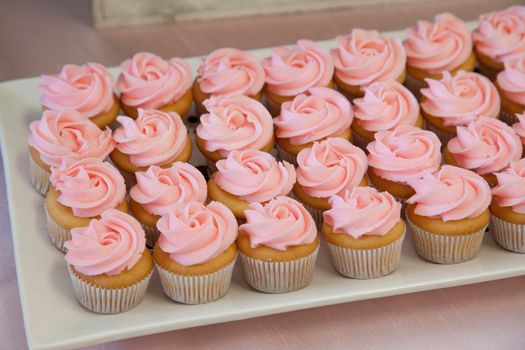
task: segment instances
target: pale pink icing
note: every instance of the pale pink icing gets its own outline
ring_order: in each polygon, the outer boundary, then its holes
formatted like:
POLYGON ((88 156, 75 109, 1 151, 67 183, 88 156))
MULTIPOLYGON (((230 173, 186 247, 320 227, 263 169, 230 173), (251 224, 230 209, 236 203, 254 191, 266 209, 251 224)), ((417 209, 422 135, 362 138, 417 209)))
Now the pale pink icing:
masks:
POLYGON ((342 234, 346 234, 358 240, 362 236, 384 236, 401 220, 400 216, 402 205, 394 199, 392 195, 387 192, 379 192, 375 189, 370 187, 356 187, 351 190, 347 190, 342 196, 335 195, 330 198, 331 209, 323 213, 324 221, 331 226, 334 233, 342 234))
POLYGON ((107 112, 110 110, 114 103, 113 91, 114 83, 112 76, 104 66, 96 63, 89 63, 81 66, 69 64, 64 66, 58 75, 42 75, 44 83, 38 87, 41 94, 40 102, 47 108, 59 111, 66 110, 74 110, 78 112, 85 118, 91 118, 107 112))
POLYGON ((350 35, 342 36, 338 36, 336 40, 338 44, 337 48, 331 50, 331 55, 334 62, 335 70, 335 76, 340 80, 348 85, 365 87, 375 82, 386 81, 390 81, 398 79, 404 71, 406 62, 406 54, 401 41, 396 38, 388 38, 384 37, 378 32, 374 30, 353 29, 350 35))
POLYGON ((259 60, 251 54, 234 48, 222 48, 214 51, 203 59, 198 70, 198 82, 202 91, 212 95, 241 94, 250 96, 254 96, 262 90, 265 82, 265 72, 259 60))
POLYGON ((451 139, 447 145, 448 149, 460 167, 472 170, 481 175, 492 173, 500 170, 506 167, 511 162, 520 159, 522 154, 522 146, 520 138, 512 128, 503 122, 493 118, 482 117, 464 126, 457 127, 457 136, 451 139))
POLYGON ((426 21, 418 21, 417 26, 407 29, 407 39, 403 42, 407 56, 407 65, 418 68, 433 74, 440 73, 444 71, 450 71, 458 67, 466 61, 472 52, 472 41, 470 32, 462 20, 449 13, 443 13, 436 16, 433 23, 426 21))
POLYGON ((525 112, 524 112, 520 114, 516 114, 517 119, 518 117, 518 122, 512 125, 512 127, 517 134, 520 138, 522 142, 522 145, 525 145, 525 112))
POLYGON ((175 159, 183 150, 187 142, 188 132, 179 115, 173 112, 164 112, 156 110, 147 110, 139 109, 137 119, 133 119, 125 116, 118 116, 117 121, 122 125, 115 130, 113 136, 117 144, 117 149, 123 153, 129 155, 130 160, 133 165, 139 167, 143 167, 151 165, 162 165, 167 164, 175 159))
POLYGON ((525 214, 525 159, 521 159, 521 160, 510 163, 509 167, 499 173, 495 173, 498 183, 498 185, 491 190, 495 201, 500 207, 511 207, 514 212, 521 214, 525 214))
POLYGON ((200 117, 201 122, 196 129, 197 135, 203 140, 206 150, 211 152, 218 151, 221 156, 226 157, 232 150, 261 149, 266 146, 271 142, 273 135, 273 121, 272 117, 266 108, 259 102, 251 98, 241 95, 234 96, 214 96, 203 102, 208 112, 200 117))
POLYGON ((223 253, 235 242, 238 231, 238 224, 232 212, 224 204, 217 202, 211 202, 207 205, 193 201, 180 208, 173 208, 157 222, 157 227, 161 233, 158 242, 162 251, 169 254, 170 258, 182 265, 189 266, 208 262, 223 253))
POLYGON ((524 54, 516 58, 505 60, 504 65, 505 69, 497 75, 497 83, 503 93, 508 99, 525 106, 525 52, 524 54))
POLYGON ((40 120, 31 122, 30 126, 31 132, 28 143, 38 151, 41 159, 44 163, 52 167, 58 167, 61 163, 63 159, 80 159, 92 157, 104 160, 115 147, 115 143, 112 137, 112 131, 108 128, 102 130, 90 121, 82 116, 77 112, 72 110, 60 112, 49 110, 45 110, 40 120))
POLYGON ((250 209, 245 210, 246 222, 240 226, 239 231, 247 235, 250 239, 250 247, 255 248, 260 246, 264 246, 281 251, 285 251, 289 247, 310 244, 317 238, 317 230, 315 222, 310 213, 306 210, 302 204, 293 199, 288 197, 280 196, 263 205, 259 203, 250 203, 250 209))
POLYGON ((207 197, 207 185, 204 177, 198 169, 188 163, 182 162, 176 162, 169 168, 163 168, 153 165, 143 172, 142 171, 135 173, 137 184, 130 189, 130 195, 133 200, 138 203, 148 212, 155 215, 161 216, 167 213, 173 207, 180 207, 185 205, 191 201, 205 202, 207 197))
POLYGON ((145 234, 139 222, 131 216, 115 209, 108 209, 102 215, 100 219, 93 219, 87 227, 75 228, 71 230, 72 239, 64 243, 67 250, 65 260, 79 272, 90 276, 103 274, 112 275, 117 275, 124 271, 133 268, 140 259, 145 249, 145 234))
POLYGON ((485 180, 480 176, 469 170, 448 165, 443 165, 440 170, 431 174, 425 174, 422 178, 410 180, 409 185, 415 190, 415 194, 407 200, 407 203, 416 205, 414 210, 415 214, 432 218, 439 218, 445 221, 456 220, 460 220, 468 218, 474 218, 482 214, 489 206, 491 199, 491 191, 489 186, 485 180))
POLYGON ((335 194, 342 194, 345 190, 358 186, 366 174, 367 164, 366 154, 359 148, 353 145, 347 140, 340 138, 329 138, 320 142, 315 142, 312 147, 301 150, 297 157, 298 168, 296 169, 297 177, 297 181, 308 195, 315 197, 322 198, 330 197, 335 194))
POLYGON ((325 88, 310 88, 305 94, 301 94, 297 96, 291 101, 283 103, 280 115, 274 119, 274 123, 277 129, 276 134, 277 138, 288 138, 290 143, 294 145, 300 145, 319 140, 331 136, 337 136, 350 127, 353 119, 353 109, 347 99, 341 94, 333 89, 325 88))
POLYGON ((412 179, 420 177, 427 173, 432 172, 438 169, 441 163, 441 143, 437 136, 433 132, 425 130, 412 126, 402 125, 390 131, 380 131, 375 134, 375 141, 371 142, 367 145, 369 166, 373 168, 375 174, 387 180, 404 183, 412 179))
POLYGON ((294 96, 303 93, 311 87, 327 87, 331 81, 334 71, 334 64, 329 54, 321 49, 313 42, 309 40, 299 40, 294 48, 278 47, 273 49, 271 56, 263 59, 262 64, 265 69, 267 89, 273 93, 282 96, 294 96))
POLYGON ((255 150, 247 150, 243 151, 232 151, 226 159, 219 160, 216 164, 218 170, 215 180, 218 186, 226 192, 234 195, 248 202, 266 202, 279 195, 287 195, 291 190, 296 180, 296 175, 294 167, 285 161, 281 162, 277 162, 273 156, 266 152, 255 150))
POLYGON ((373 132, 392 129, 399 125, 415 125, 418 119, 420 111, 418 102, 414 95, 405 87, 401 84, 395 81, 375 83, 364 89, 365 93, 364 98, 357 98, 353 100, 355 116, 355 122, 364 129, 373 132))
POLYGON ((125 105, 131 106, 137 108, 153 109, 162 107, 175 102, 184 96, 190 88, 192 83, 191 67, 183 60, 179 58, 173 58, 167 61, 156 55, 149 53, 142 52, 134 55, 133 58, 125 61, 120 66, 121 72, 118 78, 117 84, 117 88, 121 95, 120 98, 125 105))
POLYGON ((482 116, 492 117, 494 118, 498 117, 500 110, 500 97, 495 87, 489 79, 479 74, 471 72, 460 71, 455 76, 451 76, 448 72, 444 72, 442 80, 426 79, 428 87, 421 89, 421 94, 426 98, 421 104, 421 108, 427 113, 435 117, 444 118, 444 126, 454 126, 463 125, 482 116))

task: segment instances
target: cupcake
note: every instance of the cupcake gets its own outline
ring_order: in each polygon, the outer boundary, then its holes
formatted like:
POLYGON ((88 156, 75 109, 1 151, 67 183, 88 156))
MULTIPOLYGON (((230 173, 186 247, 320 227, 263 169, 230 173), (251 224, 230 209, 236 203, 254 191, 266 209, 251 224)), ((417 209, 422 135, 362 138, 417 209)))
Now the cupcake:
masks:
POLYGON ((523 150, 523 154, 525 157, 525 112, 521 114, 516 114, 516 119, 517 117, 518 122, 512 125, 513 129, 520 138, 522 143, 523 150))
POLYGON ((41 93, 40 101, 44 108, 58 111, 73 110, 79 113, 83 118, 87 118, 101 128, 111 124, 114 122, 120 110, 119 100, 113 91, 114 86, 114 82, 113 78, 105 66, 97 63, 90 63, 83 65, 75 65, 69 64, 64 66, 58 75, 42 75, 43 82, 38 88, 41 93))
POLYGON ((153 252, 154 259, 164 293, 175 301, 186 304, 203 304, 219 299, 225 295, 230 285, 233 269, 237 255, 237 248, 235 242, 238 231, 237 221, 230 210, 222 204, 217 202, 211 202, 207 205, 193 201, 184 206, 171 208, 169 212, 161 217, 156 225, 161 233, 153 252))
POLYGON ((167 61, 156 55, 150 53, 142 52, 136 54, 130 59, 123 62, 120 67, 121 71, 117 81, 117 89, 120 93, 120 99, 121 107, 125 114, 134 119, 138 118, 138 109, 153 109, 168 112, 174 112, 184 117, 191 107, 193 98, 191 89, 192 75, 190 66, 183 60, 179 58, 172 58, 167 61))
POLYGON ((195 201, 203 203, 207 200, 207 184, 203 175, 193 166, 188 163, 180 162, 175 162, 168 168, 162 168, 155 165, 150 166, 146 171, 140 171, 135 174, 136 178, 137 184, 130 189, 130 213, 141 223, 146 235, 146 245, 153 248, 159 236, 159 232, 156 225, 160 217, 168 213, 172 208, 185 206, 191 201, 195 201))
POLYGON ((351 131, 350 126, 353 119, 353 109, 347 99, 341 94, 334 90, 326 88, 312 88, 290 101, 283 103, 280 115, 273 120, 276 128, 276 145, 279 158, 297 166, 296 157, 301 150, 312 146, 313 142, 322 140, 328 137, 341 137, 347 140, 351 140, 351 131))
POLYGON ((52 242, 59 250, 64 251, 64 242, 71 239, 70 229, 87 226, 93 218, 97 218, 107 209, 115 208, 124 212, 128 212, 128 206, 125 197, 126 192, 124 180, 119 172, 109 163, 93 158, 85 158, 77 161, 66 160, 57 168, 52 168, 50 179, 52 184, 45 198, 45 207, 47 218, 47 231, 52 242))
POLYGON ((495 87, 489 80, 480 74, 462 71, 453 76, 445 72, 444 77, 440 80, 427 79, 428 87, 421 90, 422 97, 421 102, 421 108, 422 114, 426 122, 426 128, 437 134, 444 146, 456 133, 456 126, 465 125, 471 121, 483 116, 497 118, 500 112, 500 97, 495 87))
POLYGON ((457 127, 457 136, 451 139, 448 143, 444 151, 444 159, 445 163, 471 170, 482 176, 487 182, 492 187, 496 185, 496 176, 493 174, 506 168, 513 161, 520 160, 522 153, 522 146, 520 138, 512 128, 503 122, 493 118, 482 117, 464 126, 457 127))
POLYGON ((208 182, 208 199, 221 202, 231 209, 236 218, 242 222, 245 218, 245 211, 250 203, 254 202, 265 203, 278 196, 284 196, 290 193, 296 180, 295 168, 287 162, 277 162, 273 156, 265 152, 254 150, 247 150, 243 151, 232 151, 226 159, 218 160, 217 165, 218 172, 214 173, 208 182))
POLYGON ((251 203, 246 213, 246 223, 240 226, 237 242, 245 280, 253 288, 264 293, 285 293, 294 291, 304 288, 311 282, 315 269, 315 264, 320 242, 314 220, 305 208, 294 199, 287 197, 277 197, 264 205, 257 203, 251 203))
POLYGON ((488 208, 491 201, 490 187, 482 177, 469 170, 448 165, 444 165, 440 170, 431 174, 425 174, 422 178, 411 180, 409 183, 416 193, 407 200, 406 216, 413 235, 416 252, 423 258, 431 262, 443 264, 452 264, 467 261, 475 257, 479 251, 485 231, 489 223, 490 215, 488 208))
POLYGON ((407 226, 400 216, 402 206, 387 192, 379 192, 375 189, 370 187, 356 187, 351 190, 347 190, 343 195, 333 195, 330 200, 331 209, 324 212, 324 223, 322 229, 322 233, 328 245, 333 266, 342 276, 359 279, 368 279, 381 277, 396 271, 399 267, 402 246, 407 226))
POLYGON ((517 121, 515 114, 523 113, 525 110, 525 51, 520 57, 508 59, 504 63, 504 70, 498 74, 495 80, 495 84, 500 94, 501 100, 501 106, 500 119, 511 125, 517 121))
POLYGON ((201 115, 200 122, 196 130, 195 143, 207 161, 210 172, 216 172, 215 162, 225 158, 232 150, 239 150, 254 149, 264 151, 269 153, 273 151, 274 143, 273 121, 271 115, 261 103, 251 98, 241 95, 212 97, 204 102, 207 113, 201 115))
POLYGON ((45 195, 49 189, 49 177, 51 173, 50 167, 59 167, 63 159, 79 160, 85 158, 96 158, 102 160, 106 159, 116 146, 109 128, 102 130, 75 111, 68 111, 58 112, 50 110, 45 110, 40 120, 31 122, 30 126, 31 134, 28 139, 30 159, 30 179, 33 186, 40 194, 45 195))
POLYGON ((315 142, 311 148, 302 149, 297 158, 298 166, 296 170, 297 178, 293 191, 297 199, 303 203, 305 207, 311 214, 316 222, 318 228, 320 229, 322 224, 322 213, 330 208, 329 198, 336 194, 342 194, 348 189, 358 186, 367 186, 368 182, 366 177, 367 161, 366 154, 359 148, 353 145, 348 141, 341 138, 329 138, 319 142, 315 142))
POLYGON ((262 96, 262 91, 265 81, 265 72, 258 58, 247 52, 232 48, 221 48, 214 51, 204 58, 202 60, 197 73, 198 75, 192 87, 193 95, 197 111, 201 114, 205 112, 203 102, 211 96, 222 95, 244 95, 257 100, 261 100, 262 96))
POLYGON ((337 86, 338 90, 351 100, 356 97, 362 97, 364 94, 364 88, 376 82, 382 82, 397 81, 402 84, 405 80, 406 76, 406 54, 401 41, 396 38, 388 38, 383 36, 378 32, 374 30, 353 29, 350 35, 342 36, 338 36, 336 39, 338 47, 330 51, 335 67, 334 80, 337 86))
POLYGON ((108 209, 102 213, 101 218, 91 220, 86 227, 74 228, 71 233, 72 238, 65 243, 67 250, 65 257, 76 297, 81 305, 93 312, 105 314, 112 314, 124 312, 140 304, 146 292, 153 269, 153 261, 149 252, 145 247, 145 241, 144 232, 139 224, 132 216, 113 209, 108 209))
POLYGON ((332 77, 334 72, 334 64, 329 54, 321 49, 313 42, 309 40, 299 40, 296 46, 292 48, 281 47, 273 48, 271 57, 264 58, 262 62, 265 72, 266 84, 264 90, 269 111, 275 116, 279 114, 280 108, 284 102, 293 100, 295 96, 303 94, 309 89, 313 87, 333 87, 332 77))

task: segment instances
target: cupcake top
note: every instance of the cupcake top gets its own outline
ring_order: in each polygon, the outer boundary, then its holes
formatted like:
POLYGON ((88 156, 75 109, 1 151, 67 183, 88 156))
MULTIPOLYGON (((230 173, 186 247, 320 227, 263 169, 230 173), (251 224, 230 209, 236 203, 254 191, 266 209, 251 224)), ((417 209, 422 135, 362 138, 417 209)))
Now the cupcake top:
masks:
POLYGON ((472 52, 472 41, 470 32, 462 20, 449 13, 443 13, 436 16, 433 23, 426 21, 418 21, 417 26, 407 29, 407 39, 403 42, 407 56, 407 65, 423 70, 432 74, 438 74, 444 71, 450 71, 460 66, 468 59, 472 52))
POLYGON ((226 159, 219 160, 216 164, 218 170, 215 177, 215 181, 220 188, 226 192, 234 195, 248 202, 266 202, 279 195, 287 195, 291 190, 296 180, 296 175, 294 167, 286 161, 277 162, 273 156, 263 151, 254 150, 236 151, 231 152, 226 159))
POLYGON ((370 142, 367 146, 368 153, 368 162, 370 166, 374 168, 374 172, 379 176, 387 180, 404 183, 412 179, 418 178, 427 173, 435 171, 439 168, 441 161, 441 143, 437 136, 433 132, 425 130, 412 126, 402 125, 391 131, 380 131, 375 134, 375 141, 370 142))
POLYGON ((67 252, 64 259, 80 273, 91 276, 103 274, 110 275, 117 275, 124 271, 132 268, 140 260, 145 248, 145 234, 139 222, 131 216, 115 209, 109 209, 103 212, 100 219, 93 219, 87 227, 73 228, 71 232, 72 239, 64 243, 67 252))
POLYGON ((525 145, 525 112, 524 112, 520 114, 516 114, 517 119, 518 117, 518 122, 512 125, 512 127, 517 134, 521 139, 522 140, 522 144, 525 145))
POLYGON ((347 99, 341 93, 329 88, 311 88, 304 93, 297 96, 292 101, 288 101, 282 104, 280 115, 274 119, 274 123, 277 129, 275 134, 279 138, 288 138, 290 143, 294 145, 302 145, 310 142, 317 141, 330 136, 337 136, 350 127, 353 119, 353 109, 347 99))
POLYGON ((205 202, 207 197, 207 185, 204 177, 198 169, 188 163, 182 162, 174 162, 170 168, 163 168, 153 165, 148 168, 147 171, 140 171, 135 173, 137 184, 130 189, 130 195, 133 200, 141 205, 148 212, 155 215, 160 216, 167 214, 172 207, 178 207, 183 206, 192 201, 205 202))
POLYGON ((507 59, 504 63, 504 70, 497 75, 496 81, 502 93, 510 100, 525 106, 525 54, 518 57, 507 59))
POLYGON ((355 121, 359 126, 368 131, 374 132, 393 129, 399 125, 415 125, 418 119, 420 111, 418 102, 414 95, 405 87, 401 84, 395 81, 381 82, 373 84, 364 89, 365 93, 364 98, 357 98, 353 100, 355 110, 355 121))
POLYGON ((59 111, 68 110, 76 110, 83 118, 90 118, 108 112, 114 104, 114 95, 113 91, 114 83, 113 78, 107 69, 103 65, 96 63, 88 63, 84 65, 76 65, 68 64, 63 67, 59 74, 55 75, 42 75, 43 82, 38 88, 41 93, 40 101, 43 106, 50 109, 59 111))
POLYGON ((112 137, 112 132, 108 127, 103 130, 87 119, 81 116, 78 112, 71 110, 60 112, 45 110, 40 120, 31 122, 30 126, 31 134, 28 141, 29 145, 38 151, 41 159, 44 163, 52 167, 57 167, 61 164, 62 160, 66 158, 76 160, 91 157, 97 158, 101 160, 105 159, 113 150, 115 146, 115 142, 112 137))
POLYGON ((511 207, 514 212, 521 214, 525 214, 525 158, 518 161, 512 162, 506 169, 499 173, 495 173, 498 182, 497 186, 492 189, 493 198, 499 207, 511 207))
POLYGON ((503 122, 493 118, 482 117, 464 126, 457 127, 457 136, 451 139, 447 145, 447 148, 454 158, 460 167, 472 170, 481 175, 493 173, 498 171, 508 166, 510 162, 520 159, 522 154, 522 146, 520 138, 512 128, 503 122))
POLYGON ((310 214, 300 202, 288 197, 280 196, 263 205, 259 203, 251 203, 249 209, 245 210, 246 223, 241 225, 239 229, 240 232, 249 236, 250 240, 250 247, 255 248, 260 246, 264 246, 281 251, 285 251, 289 247, 310 244, 317 238, 317 230, 315 222, 310 214))
POLYGON ((137 167, 146 167, 152 165, 161 165, 169 163, 178 157, 186 145, 188 134, 187 130, 180 117, 176 112, 164 112, 157 110, 147 110, 139 109, 137 120, 124 116, 117 117, 117 121, 121 124, 114 132, 113 136, 117 144, 117 149, 121 152, 128 155, 132 164, 137 167))
POLYGON ((121 100, 125 105, 137 108, 153 109, 160 108, 175 102, 184 96, 191 86, 192 80, 191 68, 185 61, 179 58, 173 58, 167 61, 158 56, 151 53, 142 52, 136 54, 130 59, 123 62, 120 67, 121 71, 117 83, 117 88, 121 95, 121 100))
POLYGON ((335 194, 342 194, 346 189, 350 189, 359 185, 366 173, 367 165, 367 161, 366 154, 359 148, 353 145, 347 140, 340 138, 329 138, 319 142, 315 142, 312 147, 301 150, 297 157, 298 168, 296 169, 297 175, 297 181, 308 195, 319 198, 324 198, 329 197, 335 194))
POLYGON ((400 217, 402 205, 394 199, 392 195, 387 192, 379 192, 375 189, 370 187, 356 187, 351 190, 347 190, 342 196, 335 195, 330 198, 331 209, 323 213, 323 218, 325 222, 331 226, 334 233, 345 234, 357 239, 363 236, 384 236, 401 220, 400 217))
POLYGON ((108 162, 103 162, 94 158, 84 158, 84 159, 73 161, 66 160, 57 168, 51 168, 50 180, 53 185, 60 193, 58 198, 58 202, 72 209, 73 214, 78 217, 86 218, 93 217, 100 215, 107 209, 114 208, 124 201, 126 192, 125 182, 119 171, 108 162))
POLYGON ((281 96, 294 96, 303 93, 311 87, 325 87, 330 84, 334 71, 334 64, 329 54, 321 49, 313 42, 309 40, 299 40, 294 48, 278 47, 273 49, 270 57, 263 59, 262 64, 264 68, 266 77, 266 82, 268 91, 281 96))
POLYGON ((157 223, 157 227, 160 232, 158 243, 162 251, 169 254, 171 260, 185 266, 189 266, 207 262, 215 258, 224 252, 235 242, 238 231, 238 224, 232 212, 224 204, 217 202, 211 202, 207 205, 193 201, 179 208, 171 208, 167 214, 161 217, 157 223))
POLYGON ((443 122, 445 126, 454 126, 463 125, 482 116, 492 117, 496 118, 499 114, 500 110, 500 97, 495 87, 489 79, 479 74, 471 72, 460 71, 455 76, 451 76, 448 72, 444 72, 442 80, 426 79, 428 87, 421 89, 421 94, 425 97, 421 103, 421 108, 428 114, 435 117, 443 118, 443 122))
POLYGON ((226 157, 232 150, 261 149, 268 145, 272 141, 273 133, 273 122, 272 117, 266 108, 259 102, 246 96, 240 95, 233 95, 229 96, 214 96, 204 101, 204 105, 209 113, 201 115, 200 119, 201 123, 198 125, 196 130, 198 137, 204 140, 204 146, 207 151, 212 152, 218 151, 221 156, 226 157))
POLYGON ((488 207, 491 201, 491 191, 489 186, 483 178, 470 170, 448 165, 443 165, 440 170, 433 173, 427 173, 422 178, 410 180, 409 185, 415 190, 415 194, 407 200, 407 203, 416 205, 414 211, 418 215, 433 218, 438 218, 444 221, 456 220, 460 220, 468 218, 474 218, 482 214, 488 207))
POLYGON ((338 47, 330 51, 335 67, 335 75, 339 80, 348 85, 365 87, 375 82, 393 81, 399 78, 403 73, 405 69, 406 59, 406 54, 402 43, 399 39, 383 37, 380 33, 374 30, 353 29, 350 35, 342 36, 338 36, 336 39, 338 47))
POLYGON ((198 69, 198 76, 197 80, 202 91, 211 95, 239 95, 256 96, 262 89, 265 82, 265 75, 264 70, 259 60, 251 54, 234 48, 221 48, 214 51, 201 60, 201 64, 198 69))

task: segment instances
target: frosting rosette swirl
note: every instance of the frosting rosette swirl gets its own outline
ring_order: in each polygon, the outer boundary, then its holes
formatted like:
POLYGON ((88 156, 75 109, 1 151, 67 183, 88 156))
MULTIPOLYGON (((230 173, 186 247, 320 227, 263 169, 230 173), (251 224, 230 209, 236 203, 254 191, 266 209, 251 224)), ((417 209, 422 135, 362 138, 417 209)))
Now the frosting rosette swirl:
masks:
POLYGON ((238 231, 238 224, 232 212, 224 204, 217 202, 211 202, 207 205, 193 201, 178 209, 173 208, 157 222, 157 228, 161 232, 158 243, 162 251, 169 254, 170 258, 182 265, 189 266, 207 262, 218 256, 228 249, 235 242, 238 231))
POLYGON ((425 174, 422 178, 410 180, 409 185, 415 190, 415 194, 406 201, 410 204, 416 204, 414 211, 417 215, 434 218, 439 218, 446 222, 452 220, 461 220, 467 218, 474 218, 482 214, 489 206, 491 199, 491 191, 487 182, 480 176, 469 170, 444 164, 439 171, 425 174))
POLYGON ((265 72, 267 88, 272 93, 282 96, 294 96, 303 93, 310 88, 315 87, 327 87, 331 81, 334 71, 334 64, 329 54, 321 49, 313 42, 309 40, 299 40, 294 48, 278 47, 273 49, 270 57, 265 58, 262 62, 265 72))
POLYGON ((121 95, 122 102, 126 105, 138 108, 152 109, 159 108, 172 103, 178 100, 184 96, 191 86, 192 80, 191 68, 185 61, 179 58, 173 58, 167 61, 156 55, 150 53, 142 52, 136 54, 130 59, 123 62, 120 67, 121 71, 117 81, 117 88, 121 95))
POLYGON ((498 86, 505 96, 512 101, 525 106, 525 50, 524 54, 516 58, 508 59, 504 61, 504 70, 499 73, 496 78, 498 86))
POLYGON ((367 161, 366 154, 359 148, 353 145, 348 141, 341 138, 329 138, 320 142, 315 142, 312 147, 301 150, 297 157, 298 168, 296 169, 297 177, 297 181, 308 195, 319 198, 324 198, 329 197, 335 194, 342 194, 346 189, 350 189, 359 185, 366 173, 367 165, 367 161))
POLYGON ((277 128, 276 135, 279 138, 288 138, 290 143, 294 145, 300 145, 319 140, 331 136, 336 136, 350 127, 353 119, 353 110, 347 99, 341 94, 333 89, 325 88, 311 88, 304 94, 298 95, 291 101, 283 103, 280 115, 274 119, 274 124, 277 128))
POLYGON ((370 187, 356 187, 351 190, 347 190, 342 196, 334 195, 329 200, 331 208, 323 213, 324 221, 331 226, 334 233, 346 234, 356 239, 364 235, 385 236, 400 220, 400 216, 402 205, 394 199, 392 195, 387 192, 379 192, 375 189, 370 187))
POLYGON ((525 145, 525 112, 524 112, 520 114, 516 114, 517 119, 518 117, 518 122, 512 125, 513 130, 514 130, 521 139, 522 141, 522 145, 525 145))
POLYGON ((514 212, 521 214, 525 214, 525 159, 520 159, 522 160, 512 162, 509 167, 499 173, 495 173, 498 183, 492 190, 493 197, 498 206, 503 207, 511 207, 514 212))
POLYGON ((87 227, 73 228, 71 232, 72 239, 63 244, 68 249, 64 259, 80 273, 91 276, 103 274, 110 275, 117 275, 124 271, 132 268, 140 260, 145 248, 145 234, 139 222, 131 216, 115 209, 109 209, 102 213, 101 219, 93 219, 87 227))
POLYGON ((285 161, 281 162, 277 162, 273 156, 266 152, 255 150, 247 150, 243 151, 232 151, 226 159, 219 160, 216 164, 218 170, 215 180, 217 184, 221 189, 242 199, 248 202, 266 202, 277 196, 286 195, 290 192, 296 180, 296 175, 294 167, 285 161))
POLYGON ((51 110, 45 110, 40 120, 31 122, 30 126, 31 134, 28 141, 30 146, 36 149, 39 153, 41 160, 48 165, 52 167, 58 167, 64 158, 76 160, 91 157, 103 160, 114 150, 115 142, 112 137, 112 131, 108 128, 102 130, 89 120, 81 116, 78 112, 71 110, 59 112, 51 110))
POLYGON ((249 209, 245 210, 246 222, 240 226, 239 231, 250 236, 250 247, 266 246, 281 251, 285 251, 288 247, 302 245, 311 244, 317 238, 317 230, 315 222, 309 212, 305 209, 303 205, 290 197, 280 196, 263 205, 259 203, 251 203, 249 209))

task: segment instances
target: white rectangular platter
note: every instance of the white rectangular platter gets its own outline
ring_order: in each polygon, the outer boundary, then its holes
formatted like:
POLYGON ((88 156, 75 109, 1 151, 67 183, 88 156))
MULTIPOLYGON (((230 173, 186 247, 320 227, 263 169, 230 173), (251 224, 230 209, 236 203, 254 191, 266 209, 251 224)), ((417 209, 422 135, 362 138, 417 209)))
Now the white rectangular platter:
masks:
MULTIPOLYGON (((30 121, 38 119, 40 115, 37 86, 40 82, 40 77, 0 83, 0 114, 1 148, 3 157, 20 295, 29 347, 36 349, 59 349, 85 346, 120 339, 203 325, 230 321, 326 305, 485 281, 525 274, 525 256, 508 252, 497 246, 487 233, 479 256, 468 262, 451 266, 431 264, 419 258, 415 253, 410 237, 405 241, 399 270, 389 276, 374 280, 355 280, 343 278, 335 272, 330 263, 325 246, 321 249, 313 282, 303 290, 287 294, 270 295, 252 291, 243 280, 242 273, 237 265, 231 288, 225 297, 210 304, 191 306, 176 304, 163 295, 158 278, 154 277, 144 300, 138 307, 126 313, 114 315, 102 315, 91 313, 78 304, 75 298, 62 254, 49 243, 46 233, 43 199, 31 186, 29 180, 27 141, 30 121)), ((253 50, 257 56, 263 57, 269 53, 268 49, 253 50)), ((336 46, 333 40, 319 43, 326 49, 336 46)), ((196 69, 200 58, 189 58, 192 68, 196 69)), ((197 149, 191 162, 198 163, 201 159, 197 149)), ((387 35, 403 36, 401 32, 392 32, 387 35)))

